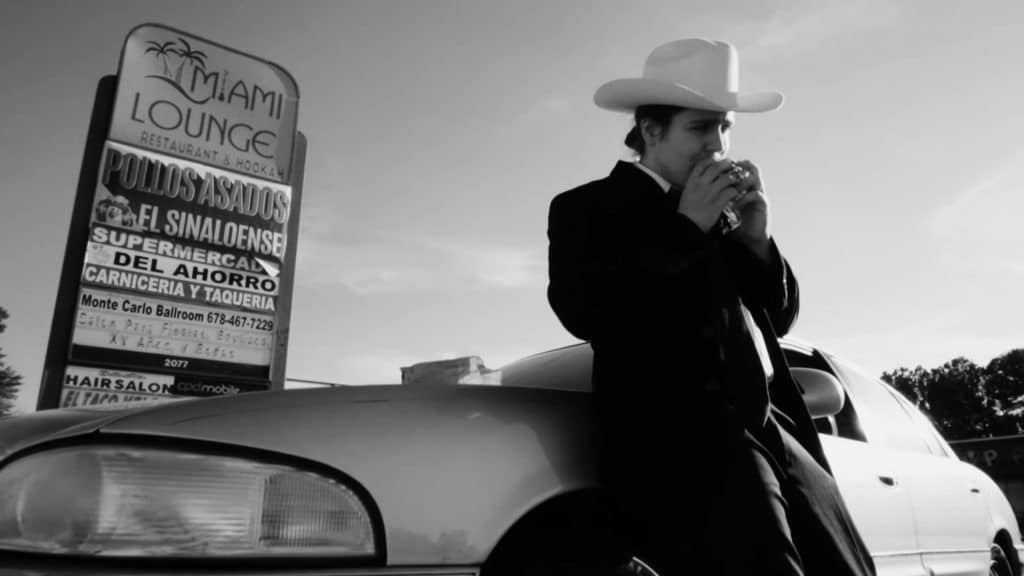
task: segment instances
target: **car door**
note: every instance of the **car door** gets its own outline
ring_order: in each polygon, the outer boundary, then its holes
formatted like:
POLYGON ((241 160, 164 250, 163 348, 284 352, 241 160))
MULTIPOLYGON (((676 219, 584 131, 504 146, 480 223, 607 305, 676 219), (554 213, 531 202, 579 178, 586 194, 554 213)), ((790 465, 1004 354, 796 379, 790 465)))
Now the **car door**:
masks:
POLYGON ((822 434, 822 443, 841 493, 853 519, 873 558, 879 576, 921 576, 927 574, 922 564, 916 538, 913 511, 908 489, 894 470, 899 466, 888 453, 881 453, 863 441, 822 434))
MULTIPOLYGON (((883 449, 867 441, 860 422, 859 406, 850 401, 850 388, 843 382, 847 397, 843 410, 827 422, 817 422, 819 429, 828 431, 819 435, 834 476, 847 507, 874 560, 878 576, 925 576, 927 572, 922 564, 917 543, 912 504, 908 488, 898 475, 899 455, 883 449)), ((791 343, 785 350, 789 365, 819 369, 836 374, 834 369, 823 356, 810 349, 798 349, 791 343)))
POLYGON ((959 460, 924 415, 895 391, 890 389, 903 409, 907 412, 914 427, 927 440, 932 456, 915 469, 912 479, 915 483, 912 493, 923 563, 938 575, 987 574, 994 531, 991 527, 988 507, 984 492, 983 478, 980 472, 959 460), (943 506, 935 506, 933 502, 942 502, 943 506))
POLYGON ((950 455, 938 453, 930 432, 909 410, 916 410, 884 382, 870 377, 847 362, 833 358, 855 408, 860 415, 866 439, 879 463, 884 462, 893 487, 900 487, 909 497, 921 562, 929 573, 938 576, 988 574, 990 532, 986 504, 979 486, 974 486, 962 463, 950 455))

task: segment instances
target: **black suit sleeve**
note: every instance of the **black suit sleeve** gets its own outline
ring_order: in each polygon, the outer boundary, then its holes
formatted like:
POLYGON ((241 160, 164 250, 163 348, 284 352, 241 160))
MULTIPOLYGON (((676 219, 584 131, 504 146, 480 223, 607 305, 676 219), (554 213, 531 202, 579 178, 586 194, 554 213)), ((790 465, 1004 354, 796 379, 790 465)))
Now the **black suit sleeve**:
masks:
POLYGON ((655 342, 660 333, 671 330, 683 330, 707 324, 711 298, 708 267, 718 248, 692 221, 659 205, 654 208, 618 205, 604 201, 603 190, 597 182, 555 197, 549 211, 549 276, 548 299, 559 320, 575 337, 585 340, 630 346, 635 341, 655 342))
POLYGON ((778 336, 785 335, 795 323, 799 312, 799 285, 790 265, 780 253, 774 240, 771 241, 771 263, 765 263, 738 242, 726 239, 726 244, 731 267, 735 272, 741 297, 748 308, 761 308, 766 312, 778 336))

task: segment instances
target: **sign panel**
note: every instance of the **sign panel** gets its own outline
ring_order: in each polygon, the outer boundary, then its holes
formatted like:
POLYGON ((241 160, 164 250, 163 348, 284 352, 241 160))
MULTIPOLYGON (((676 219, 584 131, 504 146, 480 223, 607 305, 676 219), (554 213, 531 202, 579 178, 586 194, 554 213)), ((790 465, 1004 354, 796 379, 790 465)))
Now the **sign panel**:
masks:
POLYGON ((68 366, 65 372, 60 407, 76 407, 115 404, 122 404, 128 402, 153 402, 169 400, 175 398, 171 390, 175 382, 172 376, 74 366, 68 366))
POLYGON ((293 79, 279 66, 178 30, 150 23, 133 28, 126 39, 115 87, 110 77, 101 81, 80 176, 44 371, 38 407, 113 405, 188 396, 224 395, 283 387, 299 207, 306 139, 296 131, 298 91, 293 79))
POLYGON ((291 76, 278 66, 189 34, 158 25, 149 24, 136 27, 125 40, 120 66, 120 78, 110 132, 110 139, 278 182, 288 182, 291 174, 292 153, 297 120, 298 88, 291 76))
POLYGON ((118 248, 95 242, 88 242, 86 254, 86 269, 97 269, 94 275, 85 274, 86 282, 107 285, 117 284, 141 291, 156 291, 182 298, 197 299, 201 293, 207 294, 221 288, 250 293, 261 297, 266 304, 263 309, 273 310, 272 298, 278 294, 278 280, 268 276, 197 264, 183 260, 118 248), (133 278, 139 273, 150 280, 144 283, 133 278), (190 282, 189 289, 186 293, 184 282, 190 282))
POLYGON ((233 374, 267 377, 273 351, 274 317, 233 311, 224 312, 148 297, 82 288, 72 341, 71 360, 90 360, 115 364, 177 369, 182 372, 199 373, 216 373, 229 370, 233 374))
MULTIPOLYGON (((178 241, 197 243, 230 253, 234 251, 279 265, 284 257, 286 228, 290 216, 292 196, 290 186, 264 182, 257 179, 109 142, 105 147, 91 218, 92 223, 125 229, 178 241)), ((243 259, 239 264, 252 270, 258 263, 243 259)))
POLYGON ((267 389, 263 387, 238 383, 204 381, 191 378, 144 372, 69 365, 65 370, 59 407, 108 407, 115 408, 126 403, 137 402, 159 402, 194 397, 226 396, 267 389))

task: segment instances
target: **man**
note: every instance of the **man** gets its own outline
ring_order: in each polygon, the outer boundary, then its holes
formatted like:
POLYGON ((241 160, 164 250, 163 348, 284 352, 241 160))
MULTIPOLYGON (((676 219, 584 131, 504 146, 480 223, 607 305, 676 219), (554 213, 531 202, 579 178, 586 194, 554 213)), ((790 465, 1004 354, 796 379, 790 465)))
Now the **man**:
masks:
POLYGON ((766 112, 780 107, 783 97, 779 92, 742 93, 738 88, 738 56, 731 44, 688 38, 657 47, 647 59, 642 77, 614 80, 599 87, 593 100, 602 108, 633 113, 636 123, 625 141, 640 156, 638 162, 619 162, 609 176, 556 196, 550 207, 549 302, 566 329, 594 347, 593 389, 599 432, 600 474, 616 496, 630 551, 649 561, 662 576, 674 574, 873 575, 874 565, 841 499, 815 431, 777 341, 798 316, 798 282, 770 235, 770 211, 759 167, 752 162, 728 160, 729 134, 737 112, 766 112))

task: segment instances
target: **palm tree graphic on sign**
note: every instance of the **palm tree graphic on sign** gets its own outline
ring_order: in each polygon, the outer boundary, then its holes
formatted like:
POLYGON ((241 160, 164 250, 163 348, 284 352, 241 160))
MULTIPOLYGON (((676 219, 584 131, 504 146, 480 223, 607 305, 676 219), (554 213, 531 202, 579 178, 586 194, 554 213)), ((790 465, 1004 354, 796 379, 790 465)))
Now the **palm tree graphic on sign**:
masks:
POLYGON ((178 55, 181 59, 175 75, 175 83, 181 86, 182 74, 187 63, 198 68, 205 72, 205 62, 206 54, 199 50, 193 50, 187 40, 179 37, 179 41, 183 47, 174 50, 174 53, 178 55))
POLYGON ((194 49, 186 39, 180 37, 175 41, 170 41, 162 43, 151 40, 147 42, 148 46, 144 53, 151 53, 163 63, 163 77, 156 75, 146 76, 160 79, 172 84, 184 95, 188 97, 187 92, 182 84, 182 80, 187 66, 195 67, 206 73, 206 54, 200 50, 194 49), (175 56, 179 59, 172 79, 171 68, 168 64, 168 55, 175 56))
POLYGON ((145 53, 155 53, 155 57, 161 59, 163 64, 163 74, 168 77, 170 77, 171 73, 168 65, 167 56, 172 53, 177 53, 171 48, 175 43, 172 41, 161 43, 152 40, 147 42, 150 47, 145 50, 145 53))

